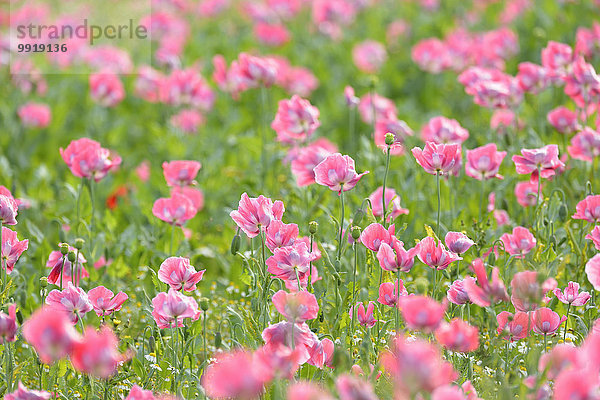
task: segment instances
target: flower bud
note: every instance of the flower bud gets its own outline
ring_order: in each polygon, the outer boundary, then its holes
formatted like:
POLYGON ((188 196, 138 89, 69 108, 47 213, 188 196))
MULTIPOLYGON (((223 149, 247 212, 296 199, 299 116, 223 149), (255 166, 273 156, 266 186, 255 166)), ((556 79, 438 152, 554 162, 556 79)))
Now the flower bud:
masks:
POLYGON ((206 312, 209 308, 209 299, 205 297, 201 297, 203 298, 200 298, 200 306, 202 310, 206 312))
POLYGON ((44 276, 40 278, 40 284, 41 288, 46 288, 48 285, 48 278, 44 276))
POLYGON ((315 221, 310 221, 309 224, 309 233, 312 235, 316 234, 318 230, 318 223, 315 221))
POLYGON ((394 133, 388 132, 385 136, 385 144, 388 146, 392 146, 390 145, 394 144, 395 138, 393 134, 394 133))
POLYGON ((75 252, 71 251, 69 251, 67 257, 70 262, 74 262, 76 260, 76 256, 75 252))
POLYGON ((150 336, 148 340, 148 345, 150 352, 154 352, 155 350, 155 338, 154 336, 150 336))
POLYGON ((217 331, 215 334, 214 343, 216 349, 220 348, 222 344, 222 337, 220 331, 217 331))
POLYGON ((64 255, 68 254, 69 250, 69 248, 68 244, 64 243, 61 243, 60 246, 60 251, 62 255, 64 255))
POLYGON ((80 238, 77 238, 75 241, 74 247, 79 250, 83 249, 84 243, 85 243, 84 239, 80 238))
POLYGON ((233 238, 231 244, 230 251, 232 255, 236 255, 238 252, 240 248, 241 242, 241 238, 239 234, 236 234, 233 238))
POLYGON ((565 222, 567 218, 568 211, 566 206, 565 204, 561 204, 558 211, 558 215, 561 222, 565 222))
POLYGON ((361 228, 357 226, 353 226, 351 229, 351 233, 352 237, 355 241, 359 239, 361 235, 361 228))

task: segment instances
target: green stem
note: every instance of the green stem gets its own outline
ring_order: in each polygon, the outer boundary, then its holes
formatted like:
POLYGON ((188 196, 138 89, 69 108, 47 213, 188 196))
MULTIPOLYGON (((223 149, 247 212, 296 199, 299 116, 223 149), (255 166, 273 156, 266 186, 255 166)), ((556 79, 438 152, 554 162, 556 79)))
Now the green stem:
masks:
POLYGON ((76 215, 77 219, 76 228, 76 233, 79 234, 80 218, 80 201, 83 188, 84 184, 84 179, 86 178, 82 178, 79 185, 76 203, 76 215))
POLYGON ((440 230, 439 232, 440 226, 440 214, 441 206, 440 185, 440 174, 439 171, 436 175, 437 193, 437 215, 436 234, 438 235, 438 239, 440 236, 440 230))
POLYGON ((356 278, 358 258, 358 247, 355 242, 353 245, 354 249, 354 257, 353 274, 352 297, 352 314, 351 319, 350 342, 350 354, 353 359, 353 354, 352 350, 353 344, 353 340, 355 325, 355 316, 356 294, 356 278))
POLYGON ((208 362, 207 355, 207 350, 206 329, 206 311, 204 311, 203 316, 203 345, 204 349, 203 350, 204 355, 204 359, 203 361, 205 366, 208 362))
POLYGON ((397 285, 396 289, 397 291, 396 296, 395 317, 395 326, 396 334, 400 333, 399 332, 399 311, 400 283, 400 270, 398 267, 397 272, 397 285))
POLYGON ((171 256, 175 255, 173 254, 173 250, 175 231, 175 224, 172 224, 171 234, 170 247, 169 255, 171 256))
POLYGON ((569 302, 567 309, 565 323, 564 333, 563 338, 563 342, 567 343, 566 342, 566 337, 568 329, 568 324, 569 314, 571 305, 569 302))
POLYGON ((382 225, 386 227, 386 202, 385 197, 386 183, 389 170, 390 158, 390 154, 391 146, 388 145, 387 148, 386 161, 386 165, 385 172, 383 180, 382 201, 383 210, 382 221, 382 225))
MULTIPOLYGON (((2 281, 2 292, 3 294, 5 290, 7 285, 7 269, 4 268, 4 257, 1 253, 1 250, 0 252, 0 278, 2 281)), ((0 222, 0 249, 1 249, 3 241, 3 224, 1 220, 0 222)))
POLYGON ((6 353, 5 357, 6 361, 6 369, 7 389, 7 393, 12 392, 13 374, 13 367, 12 356, 11 343, 7 341, 5 344, 6 353))
POLYGON ((480 198, 480 203, 479 222, 481 223, 483 218, 484 210, 484 206, 485 200, 484 202, 485 190, 485 181, 482 177, 481 183, 480 198))
POLYGON ((341 184, 340 193, 341 214, 340 223, 340 228, 338 246, 337 258, 338 262, 341 258, 341 255, 343 242, 343 238, 344 216, 345 210, 344 201, 344 197, 343 184, 341 184))
POLYGON ((267 96, 266 89, 263 85, 261 88, 261 106, 262 110, 261 117, 261 158, 261 186, 264 191, 266 178, 267 170, 266 144, 267 126, 266 120, 267 110, 267 96))

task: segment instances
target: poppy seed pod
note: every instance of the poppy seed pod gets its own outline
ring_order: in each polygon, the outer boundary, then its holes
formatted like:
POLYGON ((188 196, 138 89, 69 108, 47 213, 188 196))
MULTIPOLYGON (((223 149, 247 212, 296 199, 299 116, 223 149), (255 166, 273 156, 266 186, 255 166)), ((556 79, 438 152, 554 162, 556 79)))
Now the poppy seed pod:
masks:
POLYGON ((315 235, 317 233, 318 229, 318 223, 315 221, 310 221, 309 224, 309 232, 311 235, 315 235))
POLYGON ((63 243, 61 244, 60 245, 60 251, 62 255, 67 255, 69 251, 69 247, 68 244, 64 243, 63 243))
POLYGON ((40 278, 40 284, 41 288, 46 288, 48 285, 48 278, 44 276, 40 278))
POLYGON ((71 251, 69 251, 67 256, 68 260, 72 263, 76 260, 76 256, 75 252, 71 251))
POLYGON ((201 309, 206 312, 209 308, 209 302, 208 298, 204 297, 202 297, 199 302, 200 304, 201 309))
POLYGON ((357 226, 353 226, 351 230, 352 237, 355 241, 359 239, 361 235, 361 228, 357 226))
POLYGON ((80 238, 78 238, 75 240, 74 247, 79 250, 83 249, 83 247, 85 243, 84 239, 80 238))
POLYGON ((390 145, 394 144, 395 138, 393 134, 394 133, 388 132, 385 136, 385 144, 388 146, 392 146, 390 145))

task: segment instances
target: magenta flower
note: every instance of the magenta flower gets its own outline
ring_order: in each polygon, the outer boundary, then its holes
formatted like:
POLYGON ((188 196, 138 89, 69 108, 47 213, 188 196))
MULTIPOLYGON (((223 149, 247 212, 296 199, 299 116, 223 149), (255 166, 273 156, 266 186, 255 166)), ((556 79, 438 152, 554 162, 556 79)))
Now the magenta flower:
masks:
POLYGON ((30 102, 25 104, 18 109, 18 115, 23 125, 27 128, 44 128, 48 126, 50 122, 51 118, 51 112, 50 108, 47 104, 30 102))
POLYGON ((89 80, 90 90, 92 99, 99 104, 105 107, 114 107, 124 99, 125 95, 125 91, 122 83, 118 76, 111 72, 98 72, 90 75, 89 80))
POLYGON ((559 107, 550 111, 547 115, 547 119, 550 124, 560 133, 565 134, 570 134, 580 129, 576 112, 570 110, 565 107, 559 107))
MULTIPOLYGON (((400 215, 409 213, 409 210, 401 207, 400 198, 394 189, 390 188, 386 188, 385 193, 386 211, 390 213, 387 218, 387 222, 391 222, 400 215)), ((383 187, 379 186, 368 198, 371 204, 373 215, 379 218, 383 217, 383 187)))
POLYGON ((245 193, 243 193, 239 202, 238 209, 231 212, 230 216, 242 231, 250 238, 256 237, 262 231, 266 230, 272 220, 281 220, 285 209, 284 204, 280 201, 273 202, 271 199, 261 195, 257 198, 251 198, 245 193))
POLYGON ((469 279, 463 280, 464 290, 468 295, 470 301, 482 307, 489 307, 492 303, 509 300, 503 281, 499 278, 499 272, 496 267, 492 268, 491 281, 489 279, 482 259, 476 258, 471 265, 471 269, 474 271, 477 280, 469 279))
POLYGON ((109 172, 117 169, 120 165, 122 160, 119 156, 107 149, 101 147, 100 143, 87 138, 82 138, 70 142, 66 149, 60 149, 60 154, 74 176, 85 178, 93 179, 97 182, 106 176, 109 172))
POLYGON ((547 47, 542 50, 541 57, 542 65, 548 70, 552 77, 560 77, 565 74, 566 70, 573 60, 573 51, 571 47, 565 44, 553 41, 549 41, 547 47))
POLYGON ((392 225, 387 229, 378 223, 370 223, 362 232, 360 238, 360 242, 366 247, 372 251, 377 252, 382 244, 385 243, 392 245, 395 232, 395 227, 396 226, 392 225))
POLYGON ((274 120, 270 126, 277 132, 277 140, 282 143, 292 144, 305 142, 315 131, 321 125, 318 119, 319 115, 319 111, 316 107, 312 106, 308 100, 304 99, 295 94, 290 100, 283 100, 279 101, 278 110, 274 120))
POLYGON ((406 324, 409 329, 422 331, 428 333, 435 331, 443 319, 446 308, 446 302, 441 304, 429 297, 420 295, 413 295, 400 298, 399 307, 406 324))
POLYGON ((600 220, 600 195, 589 195, 583 200, 579 202, 576 206, 576 213, 571 217, 574 219, 579 219, 587 221, 591 223, 597 224, 600 220))
POLYGON ((592 240, 596 249, 600 251, 600 226, 595 226, 593 230, 584 238, 591 240, 592 240))
POLYGON ((314 255, 308 251, 308 246, 303 242, 297 242, 291 246, 280 248, 276 248, 273 255, 266 260, 267 268, 268 272, 283 280, 291 281, 296 280, 296 273, 306 273, 309 267, 309 263, 314 260, 314 255))
POLYGON ((120 363, 126 360, 128 356, 119 353, 118 344, 118 338, 110 328, 104 326, 98 331, 92 327, 87 327, 82 340, 75 342, 74 346, 70 354, 70 359, 75 370, 99 378, 107 379, 115 373, 120 363))
POLYGON ((162 165, 164 176, 168 186, 188 186, 196 184, 195 178, 201 167, 200 163, 196 161, 179 160, 179 161, 164 162, 162 165))
POLYGON ((498 326, 497 331, 499 335, 506 335, 502 338, 513 342, 524 338, 528 336, 529 330, 531 330, 532 321, 530 319, 529 313, 518 311, 514 314, 503 310, 497 317, 498 326))
POLYGON ((355 400, 359 399, 364 400, 377 400, 378 398, 375 394, 372 386, 368 381, 346 374, 344 375, 340 375, 336 380, 336 388, 340 398, 340 400, 355 400))
POLYGON ((570 156, 574 159, 590 162, 600 155, 600 133, 588 127, 586 127, 571 139, 571 144, 567 149, 570 156))
POLYGON ((555 312, 548 308, 544 307, 538 309, 533 312, 532 320, 533 324, 533 329, 536 333, 545 335, 549 334, 551 335, 555 333, 562 322, 564 322, 567 318, 563 316, 562 318, 555 312))
POLYGON ((195 268, 190 264, 190 260, 188 258, 178 257, 168 257, 161 265, 158 272, 158 277, 160 281, 166 283, 173 289, 179 291, 193 291, 196 289, 196 285, 202 278, 205 270, 203 270, 196 272, 195 268))
POLYGON ((163 292, 158 293, 152 300, 153 309, 152 316, 160 329, 182 327, 184 318, 191 318, 196 321, 200 315, 197 302, 191 297, 186 296, 181 293, 171 288, 167 293, 163 292))
POLYGON ((286 247, 293 245, 298 238, 299 232, 298 225, 292 223, 290 224, 286 224, 279 220, 273 220, 266 230, 266 245, 273 253, 276 248, 286 247))
POLYGON ((435 338, 443 347, 454 352, 458 352, 465 353, 475 351, 479 346, 478 331, 477 327, 472 326, 461 319, 455 318, 450 321, 450 323, 442 322, 435 332, 435 338))
POLYGON ((438 270, 443 270, 447 268, 449 264, 455 261, 462 260, 462 258, 456 254, 447 250, 441 242, 441 241, 436 242, 434 238, 428 236, 420 241, 415 248, 417 249, 417 255, 420 261, 432 268, 436 268, 438 270))
POLYGON ((211 88, 199 72, 194 68, 188 68, 186 69, 173 69, 170 75, 164 78, 160 86, 160 100, 168 105, 179 106, 184 105, 199 109, 206 112, 212 109, 215 99, 215 95, 211 88))
POLYGON ((470 150, 466 150, 467 163, 465 166, 465 171, 467 175, 478 180, 482 180, 494 178, 503 179, 503 176, 498 174, 499 168, 506 154, 504 151, 497 151, 496 144, 490 143, 483 146, 470 150))
POLYGON ((18 329, 16 318, 16 305, 11 303, 8 307, 8 315, 0 311, 0 344, 4 344, 8 342, 13 342, 16 338, 17 329, 18 329))
POLYGON ((416 147, 412 148, 412 153, 419 165, 428 173, 434 175, 440 174, 441 175, 447 174, 454 171, 461 163, 460 145, 456 144, 437 144, 433 142, 426 142, 424 149, 416 147))
POLYGON ((7 225, 17 225, 16 217, 18 212, 18 205, 16 200, 10 195, 0 194, 0 223, 7 225))
POLYGON ((61 291, 55 289, 50 292, 46 298, 46 304, 52 308, 66 313, 69 317, 72 323, 76 324, 80 318, 93 309, 93 306, 85 291, 82 288, 76 287, 69 281, 66 288, 61 291))
POLYGON ((409 272, 412 268, 414 264, 414 258, 417 254, 418 248, 416 247, 406 250, 404 248, 403 242, 393 237, 392 238, 391 243, 382 242, 377 253, 377 258, 382 269, 389 271, 395 271, 399 270, 403 272, 409 272))
POLYGON ((401 279, 394 282, 385 282, 380 285, 379 290, 379 296, 377 300, 380 304, 386 305, 392 307, 396 307, 398 303, 398 297, 400 296, 407 296, 408 294, 407 290, 405 289, 403 281, 401 279), (398 286, 399 284, 400 291, 398 296, 398 286))
POLYGON ((232 63, 231 69, 233 70, 234 75, 239 82, 242 90, 259 87, 269 87, 274 83, 277 78, 278 70, 278 65, 274 59, 267 57, 262 57, 252 56, 246 53, 240 53, 236 62, 232 63))
POLYGON ((179 226, 183 226, 187 221, 191 219, 197 214, 197 210, 190 199, 185 195, 175 192, 168 198, 159 198, 154 202, 152 210, 153 215, 163 221, 171 225, 179 226))
POLYGON ((466 304, 471 302, 471 301, 465 287, 465 281, 470 280, 475 284, 475 279, 471 277, 467 276, 462 280, 455 280, 450 286, 447 292, 447 299, 452 303, 457 305, 461 305, 466 304))
POLYGON ((17 390, 11 393, 7 393, 3 400, 48 400, 52 397, 51 393, 45 391, 31 390, 26 387, 19 381, 17 390))
POLYGON ((17 233, 6 227, 2 227, 2 236, 1 251, 0 255, 3 261, 3 266, 5 266, 7 274, 10 274, 19 258, 25 250, 27 250, 29 241, 27 239, 20 241, 17 238, 17 233))
POLYGON ((97 316, 107 316, 116 311, 120 310, 124 302, 128 299, 128 295, 121 291, 115 295, 113 292, 103 286, 99 286, 88 291, 88 297, 97 316))
POLYGON ((552 144, 536 149, 522 149, 521 152, 522 156, 515 155, 511 158, 515 164, 517 174, 531 174, 530 182, 537 182, 538 178, 538 173, 543 178, 549 178, 555 175, 555 170, 565 166, 563 162, 559 160, 558 156, 559 152, 557 145, 552 144))
POLYGON ((538 280, 538 276, 536 271, 522 271, 515 274, 511 282, 512 293, 511 294, 511 301, 516 310, 526 312, 533 311, 538 308, 545 294, 546 290, 538 280))
POLYGON ((222 352, 215 355, 216 360, 207 366, 205 373, 203 374, 201 384, 209 398, 218 398, 222 399, 229 398, 249 399, 258 397, 263 391, 263 386, 266 379, 258 370, 254 368, 253 356, 249 351, 238 349, 227 352, 222 352), (240 371, 246 371, 241 374, 240 371))
POLYGON ((468 131, 461 126, 458 121, 441 116, 437 116, 429 120, 427 124, 422 129, 421 134, 424 142, 433 142, 437 144, 461 144, 468 139, 469 135, 468 131))
POLYGON ((586 274, 590 283, 591 283, 595 290, 600 290, 600 254, 596 254, 596 255, 589 259, 586 264, 585 269, 586 274))
POLYGON ((558 299, 563 303, 575 306, 582 306, 586 304, 591 297, 589 293, 585 291, 579 292, 580 285, 576 282, 570 281, 567 285, 567 287, 562 291, 556 287, 553 292, 558 299))
POLYGON ((518 67, 518 72, 516 76, 517 83, 522 91, 534 94, 538 94, 548 87, 549 82, 547 70, 543 66, 528 62, 521 62, 518 67))
MULTIPOLYGON (((600 78, 597 74, 592 64, 586 62, 582 56, 578 56, 571 65, 570 73, 563 77, 565 84, 564 92, 571 97, 580 108, 585 108, 592 98, 597 96, 600 91, 600 78)), ((587 113, 588 111, 584 109, 583 112, 587 113)))
POLYGON ((337 151, 337 147, 325 138, 320 138, 307 146, 299 149, 291 162, 291 170, 296 179, 296 183, 300 188, 315 183, 315 175, 314 168, 326 158, 337 151))
POLYGON ((449 250, 454 253, 459 254, 464 254, 469 248, 476 243, 473 241, 464 234, 460 232, 449 231, 445 237, 445 243, 449 250))
POLYGON ((288 319, 289 322, 301 323, 317 317, 319 309, 317 301, 314 295, 306 291, 300 291, 296 293, 288 293, 282 290, 281 290, 274 294, 272 300, 274 305, 278 312, 288 319))
POLYGON ((194 208, 198 211, 202 210, 204 205, 204 196, 202 191, 193 187, 185 186, 184 187, 180 186, 175 186, 171 188, 171 197, 175 194, 182 195, 188 198, 191 202, 194 208))
POLYGON ((540 195, 538 199, 538 184, 527 181, 518 182, 515 186, 515 194, 517 201, 522 207, 526 207, 535 206, 542 200, 542 187, 540 184, 540 195))
POLYGON ((500 239, 503 243, 506 251, 512 256, 516 258, 523 258, 525 254, 529 253, 536 245, 536 239, 527 228, 518 226, 513 229, 512 234, 504 233, 500 239))
POLYGON ((329 187, 330 190, 337 191, 340 195, 343 187, 343 191, 351 190, 364 175, 369 173, 369 170, 357 175, 355 168, 355 161, 349 156, 335 153, 330 155, 326 158, 314 168, 315 178, 315 182, 320 185, 329 187))
MULTIPOLYGON (((81 252, 77 260, 77 268, 80 270, 76 270, 75 266, 66 257, 62 255, 60 251, 52 251, 46 264, 46 268, 52 268, 48 276, 48 282, 52 284, 60 286, 60 282, 61 270, 62 272, 62 285, 66 286, 68 282, 79 284, 79 278, 85 278, 89 277, 89 274, 83 266, 87 261, 81 252), (73 277, 71 276, 72 272, 73 271, 73 277)), ((75 248, 69 246, 69 251, 76 252, 75 248)))
POLYGON ((356 312, 356 317, 359 323, 364 326, 370 328, 374 326, 378 322, 374 318, 373 313, 375 304, 371 301, 369 301, 366 311, 363 303, 357 303, 355 307, 351 307, 349 313, 350 317, 352 317, 354 312, 356 312))

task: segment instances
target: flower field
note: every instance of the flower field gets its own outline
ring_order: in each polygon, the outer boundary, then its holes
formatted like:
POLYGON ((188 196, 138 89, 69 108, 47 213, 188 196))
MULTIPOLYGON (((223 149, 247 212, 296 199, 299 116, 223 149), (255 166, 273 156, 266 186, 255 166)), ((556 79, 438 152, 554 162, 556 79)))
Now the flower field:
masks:
POLYGON ((591 0, 162 0, 122 2, 140 14, 127 28, 144 40, 128 47, 113 39, 114 26, 104 26, 100 45, 86 37, 54 38, 50 26, 75 28, 87 9, 75 2, 64 9, 50 1, 18 0, 0 4, 0 239, 0 395, 7 400, 64 399, 287 399, 291 400, 514 399, 600 400, 600 315, 595 298, 600 289, 600 75, 600 1, 591 0))

